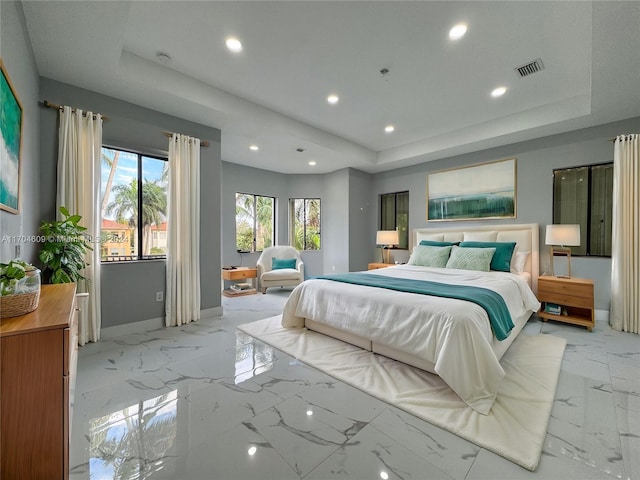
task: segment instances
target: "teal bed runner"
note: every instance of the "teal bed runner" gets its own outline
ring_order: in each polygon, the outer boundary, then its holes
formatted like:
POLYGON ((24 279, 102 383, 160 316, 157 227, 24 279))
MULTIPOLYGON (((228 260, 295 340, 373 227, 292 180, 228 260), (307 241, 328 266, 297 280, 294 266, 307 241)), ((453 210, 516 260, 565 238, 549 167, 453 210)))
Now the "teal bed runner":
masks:
POLYGON ((348 273, 318 276, 312 278, 322 279, 358 285, 375 287, 410 293, 428 295, 463 300, 475 303, 485 309, 488 315, 491 326, 497 339, 502 340, 506 339, 514 325, 505 302, 501 295, 489 289, 474 286, 445 284, 431 281, 400 278, 364 273, 348 273))

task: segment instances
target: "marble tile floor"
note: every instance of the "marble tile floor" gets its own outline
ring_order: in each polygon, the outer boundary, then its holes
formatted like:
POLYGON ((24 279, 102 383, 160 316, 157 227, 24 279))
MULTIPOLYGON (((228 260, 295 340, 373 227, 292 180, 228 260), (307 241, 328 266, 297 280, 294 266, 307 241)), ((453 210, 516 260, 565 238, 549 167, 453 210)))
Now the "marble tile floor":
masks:
POLYGON ((180 327, 127 335, 80 348, 70 453, 71 479, 219 479, 223 480, 354 479, 454 479, 458 480, 499 479, 640 479, 640 336, 612 331, 606 323, 599 323, 591 334, 583 328, 531 319, 522 334, 554 334, 568 340, 555 401, 538 471, 532 473, 498 456, 336 380, 235 329, 236 325, 279 314, 289 291, 272 289, 266 294, 223 299, 224 315, 180 327))

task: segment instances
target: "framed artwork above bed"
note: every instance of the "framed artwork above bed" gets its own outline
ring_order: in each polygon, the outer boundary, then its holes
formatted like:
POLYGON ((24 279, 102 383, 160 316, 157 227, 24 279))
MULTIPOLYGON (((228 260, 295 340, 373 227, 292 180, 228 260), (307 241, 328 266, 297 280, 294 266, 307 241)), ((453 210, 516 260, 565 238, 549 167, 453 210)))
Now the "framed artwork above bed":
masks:
POLYGON ((16 214, 19 214, 19 200, 21 141, 22 115, 22 106, 12 85, 3 63, 0 58, 0 143, 0 209, 16 214))
POLYGON ((445 170, 427 175, 427 221, 449 221, 462 220, 516 218, 516 157, 502 160, 488 162, 465 167, 445 170))

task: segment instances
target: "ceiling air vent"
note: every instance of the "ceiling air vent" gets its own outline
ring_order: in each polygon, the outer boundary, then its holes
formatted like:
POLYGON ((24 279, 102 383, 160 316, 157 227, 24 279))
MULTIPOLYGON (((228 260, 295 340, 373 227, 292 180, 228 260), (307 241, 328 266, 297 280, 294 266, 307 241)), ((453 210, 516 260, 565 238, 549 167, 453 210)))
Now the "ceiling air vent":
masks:
POLYGON ((535 73, 544 69, 543 61, 539 58, 524 65, 515 68, 516 72, 518 73, 520 77, 524 77, 535 73))

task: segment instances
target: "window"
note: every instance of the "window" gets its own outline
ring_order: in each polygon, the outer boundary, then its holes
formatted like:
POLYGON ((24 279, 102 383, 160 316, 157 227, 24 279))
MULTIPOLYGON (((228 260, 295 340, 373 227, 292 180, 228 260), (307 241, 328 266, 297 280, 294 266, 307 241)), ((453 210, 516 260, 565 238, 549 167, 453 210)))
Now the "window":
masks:
POLYGON ((257 195, 242 193, 236 193, 236 247, 238 251, 245 252, 252 252, 261 251, 265 248, 275 244, 274 231, 275 233, 275 198, 257 195))
POLYGON ((604 256, 611 256, 612 228, 613 172, 613 163, 602 164, 554 170, 553 201, 553 223, 562 224, 579 224, 581 233, 581 245, 577 247, 572 247, 572 254, 577 255, 604 256))
POLYGON ((404 249, 408 249, 409 244, 408 233, 409 199, 409 191, 380 195, 380 230, 398 230, 399 234, 399 244, 397 248, 404 249))
POLYGON ((289 205, 290 219, 289 223, 291 244, 298 250, 320 250, 320 199, 316 198, 301 198, 297 199, 289 199, 289 205))
POLYGON ((102 147, 102 232, 101 257, 103 262, 149 259, 166 257, 166 240, 158 240, 157 231, 166 232, 168 161, 164 158, 154 157, 118 149, 102 147))

